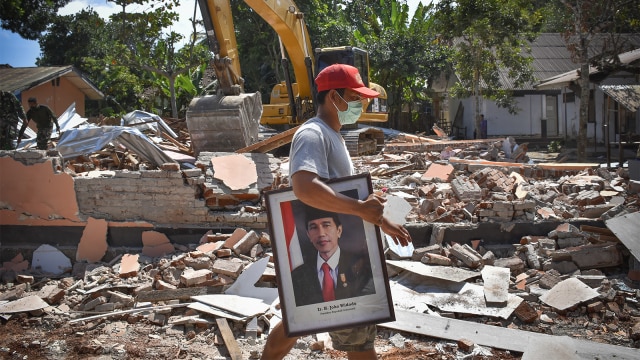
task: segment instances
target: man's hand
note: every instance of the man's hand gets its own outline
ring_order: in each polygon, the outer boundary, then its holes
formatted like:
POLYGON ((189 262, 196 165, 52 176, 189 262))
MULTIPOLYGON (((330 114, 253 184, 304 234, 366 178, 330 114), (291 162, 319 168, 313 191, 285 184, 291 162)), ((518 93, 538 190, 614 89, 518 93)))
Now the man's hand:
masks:
POLYGON ((381 227, 384 233, 390 236, 396 244, 403 246, 407 246, 412 241, 411 237, 409 233, 402 225, 395 223, 386 218, 383 218, 381 227))
POLYGON ((387 200, 379 195, 371 194, 364 200, 360 201, 359 208, 359 216, 364 220, 371 223, 379 226, 382 225, 383 216, 384 208, 384 203, 387 200))

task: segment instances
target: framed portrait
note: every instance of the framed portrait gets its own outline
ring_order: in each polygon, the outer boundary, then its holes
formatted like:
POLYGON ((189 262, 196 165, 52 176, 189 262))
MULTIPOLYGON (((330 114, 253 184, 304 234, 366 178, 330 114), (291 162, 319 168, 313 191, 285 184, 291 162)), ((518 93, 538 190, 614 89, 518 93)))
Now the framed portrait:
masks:
MULTIPOLYGON (((291 187, 265 193, 266 204, 285 332, 290 337, 386 322, 395 320, 384 256, 380 229, 356 216, 347 214, 329 212, 308 206, 296 198, 291 187)), ((350 197, 364 200, 373 192, 369 173, 331 180, 327 183, 332 189, 350 197)))

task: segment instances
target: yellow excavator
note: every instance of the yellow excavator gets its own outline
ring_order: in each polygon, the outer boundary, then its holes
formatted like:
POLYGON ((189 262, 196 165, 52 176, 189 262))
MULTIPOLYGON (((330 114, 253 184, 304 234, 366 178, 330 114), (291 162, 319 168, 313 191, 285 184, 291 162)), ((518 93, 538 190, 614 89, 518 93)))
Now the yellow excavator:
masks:
MULTIPOLYGON (((188 108, 186 118, 195 154, 205 151, 235 151, 258 142, 258 123, 280 129, 290 128, 300 124, 315 115, 314 98, 316 94, 313 80, 315 75, 325 67, 335 63, 345 63, 358 68, 364 83, 382 95, 366 104, 360 122, 387 122, 387 96, 384 88, 369 81, 369 70, 368 53, 364 50, 349 46, 312 49, 303 14, 291 0, 243 0, 246 4, 271 26, 279 36, 285 80, 273 87, 269 104, 262 104, 260 93, 245 93, 237 47, 232 13, 229 0, 198 0, 210 48, 214 55, 210 65, 215 71, 217 82, 217 94, 193 98, 188 108), (289 65, 295 77, 295 81, 289 78, 289 65)), ((365 131, 356 131, 344 137, 351 152, 359 154, 375 151, 383 142, 383 133, 369 134, 365 131)))

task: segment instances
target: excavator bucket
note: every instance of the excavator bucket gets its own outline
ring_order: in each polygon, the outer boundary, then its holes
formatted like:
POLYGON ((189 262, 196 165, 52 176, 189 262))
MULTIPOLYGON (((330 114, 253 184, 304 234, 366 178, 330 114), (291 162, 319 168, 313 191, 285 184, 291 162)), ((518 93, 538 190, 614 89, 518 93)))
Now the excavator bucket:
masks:
POLYGON ((260 93, 246 93, 237 95, 210 95, 193 98, 186 113, 186 121, 190 134, 194 152, 196 156, 201 152, 232 152, 258 141, 259 123, 262 112, 262 106, 260 93))

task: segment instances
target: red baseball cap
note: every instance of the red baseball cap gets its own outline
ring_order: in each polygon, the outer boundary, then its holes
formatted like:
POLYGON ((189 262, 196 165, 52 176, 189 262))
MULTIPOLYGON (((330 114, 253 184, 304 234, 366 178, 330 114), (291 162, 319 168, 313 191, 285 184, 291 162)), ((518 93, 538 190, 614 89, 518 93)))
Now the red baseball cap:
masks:
POLYGON ((316 76, 315 81, 318 92, 334 89, 348 88, 367 98, 373 98, 379 96, 379 93, 365 86, 359 73, 357 68, 344 64, 334 64, 325 68, 316 76))

